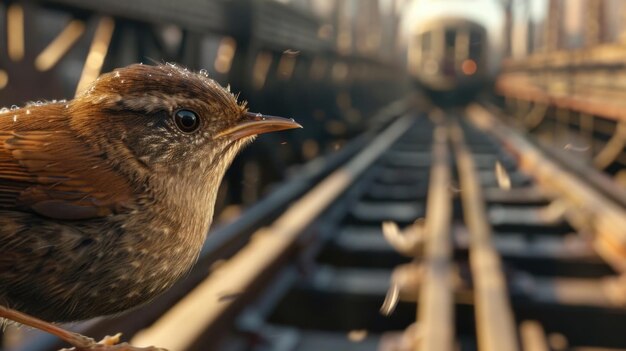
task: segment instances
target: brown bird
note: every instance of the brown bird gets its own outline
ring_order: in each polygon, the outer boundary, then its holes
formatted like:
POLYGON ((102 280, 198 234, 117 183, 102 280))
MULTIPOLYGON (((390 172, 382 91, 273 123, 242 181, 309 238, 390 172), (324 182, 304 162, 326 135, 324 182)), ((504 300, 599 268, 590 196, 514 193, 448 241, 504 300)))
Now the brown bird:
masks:
POLYGON ((147 302, 173 285, 195 263, 210 225, 219 183, 235 155, 258 134, 300 127, 294 120, 251 113, 228 91, 204 74, 191 72, 172 64, 154 66, 135 64, 103 75, 79 96, 68 102, 35 103, 22 108, 0 111, 0 263, 0 316, 52 332, 80 349, 92 347, 92 342, 48 324, 40 325, 34 317, 55 322, 73 321, 118 313, 147 302))

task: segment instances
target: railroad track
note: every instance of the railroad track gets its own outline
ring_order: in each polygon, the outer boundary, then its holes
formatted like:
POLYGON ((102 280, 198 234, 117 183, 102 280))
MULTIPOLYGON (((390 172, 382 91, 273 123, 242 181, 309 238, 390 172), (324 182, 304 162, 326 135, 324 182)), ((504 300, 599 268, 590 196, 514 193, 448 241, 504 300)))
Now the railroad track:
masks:
MULTIPOLYGON (((371 129, 328 158, 305 166, 295 177, 243 215, 238 222, 216 229, 204 248, 199 263, 188 278, 153 303, 124 316, 81 324, 74 327, 95 337, 120 331, 136 345, 153 344, 175 350, 482 350, 492 351, 595 350, 626 350, 626 281, 620 276, 626 267, 626 216, 624 204, 607 195, 607 186, 584 180, 601 176, 578 173, 562 162, 546 157, 544 151, 502 123, 486 108, 475 104, 464 110, 421 112, 401 102, 381 112, 371 129)), ((53 349, 63 346, 40 334, 13 348, 21 350, 53 349)))

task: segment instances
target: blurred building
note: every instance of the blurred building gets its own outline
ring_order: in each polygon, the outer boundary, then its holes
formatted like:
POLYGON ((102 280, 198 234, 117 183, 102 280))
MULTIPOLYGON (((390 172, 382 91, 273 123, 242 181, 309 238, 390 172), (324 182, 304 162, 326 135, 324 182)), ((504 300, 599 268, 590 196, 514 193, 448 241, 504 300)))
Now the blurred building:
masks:
POLYGON ((511 47, 510 55, 514 58, 520 58, 536 52, 552 52, 560 50, 571 50, 594 46, 598 44, 622 42, 626 40, 626 2, 621 0, 509 0, 507 8, 513 23, 508 36, 511 47))

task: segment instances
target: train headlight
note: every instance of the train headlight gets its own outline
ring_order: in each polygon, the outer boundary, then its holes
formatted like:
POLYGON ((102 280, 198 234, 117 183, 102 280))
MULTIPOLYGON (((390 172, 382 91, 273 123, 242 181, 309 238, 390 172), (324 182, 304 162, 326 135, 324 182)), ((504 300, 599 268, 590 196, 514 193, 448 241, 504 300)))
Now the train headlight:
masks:
POLYGON ((461 70, 464 74, 469 76, 475 74, 477 70, 477 65, 475 61, 471 59, 466 59, 462 62, 461 66, 461 70))

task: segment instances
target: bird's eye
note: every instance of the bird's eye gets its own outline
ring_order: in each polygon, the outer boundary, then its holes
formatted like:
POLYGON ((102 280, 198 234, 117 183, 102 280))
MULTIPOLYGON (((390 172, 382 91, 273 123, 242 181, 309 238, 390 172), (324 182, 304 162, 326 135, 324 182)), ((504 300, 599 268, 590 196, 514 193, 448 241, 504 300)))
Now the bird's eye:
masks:
POLYGON ((200 124, 200 120, 196 113, 192 111, 185 109, 181 109, 174 112, 174 120, 177 127, 182 131, 186 133, 191 133, 197 130, 200 124))

